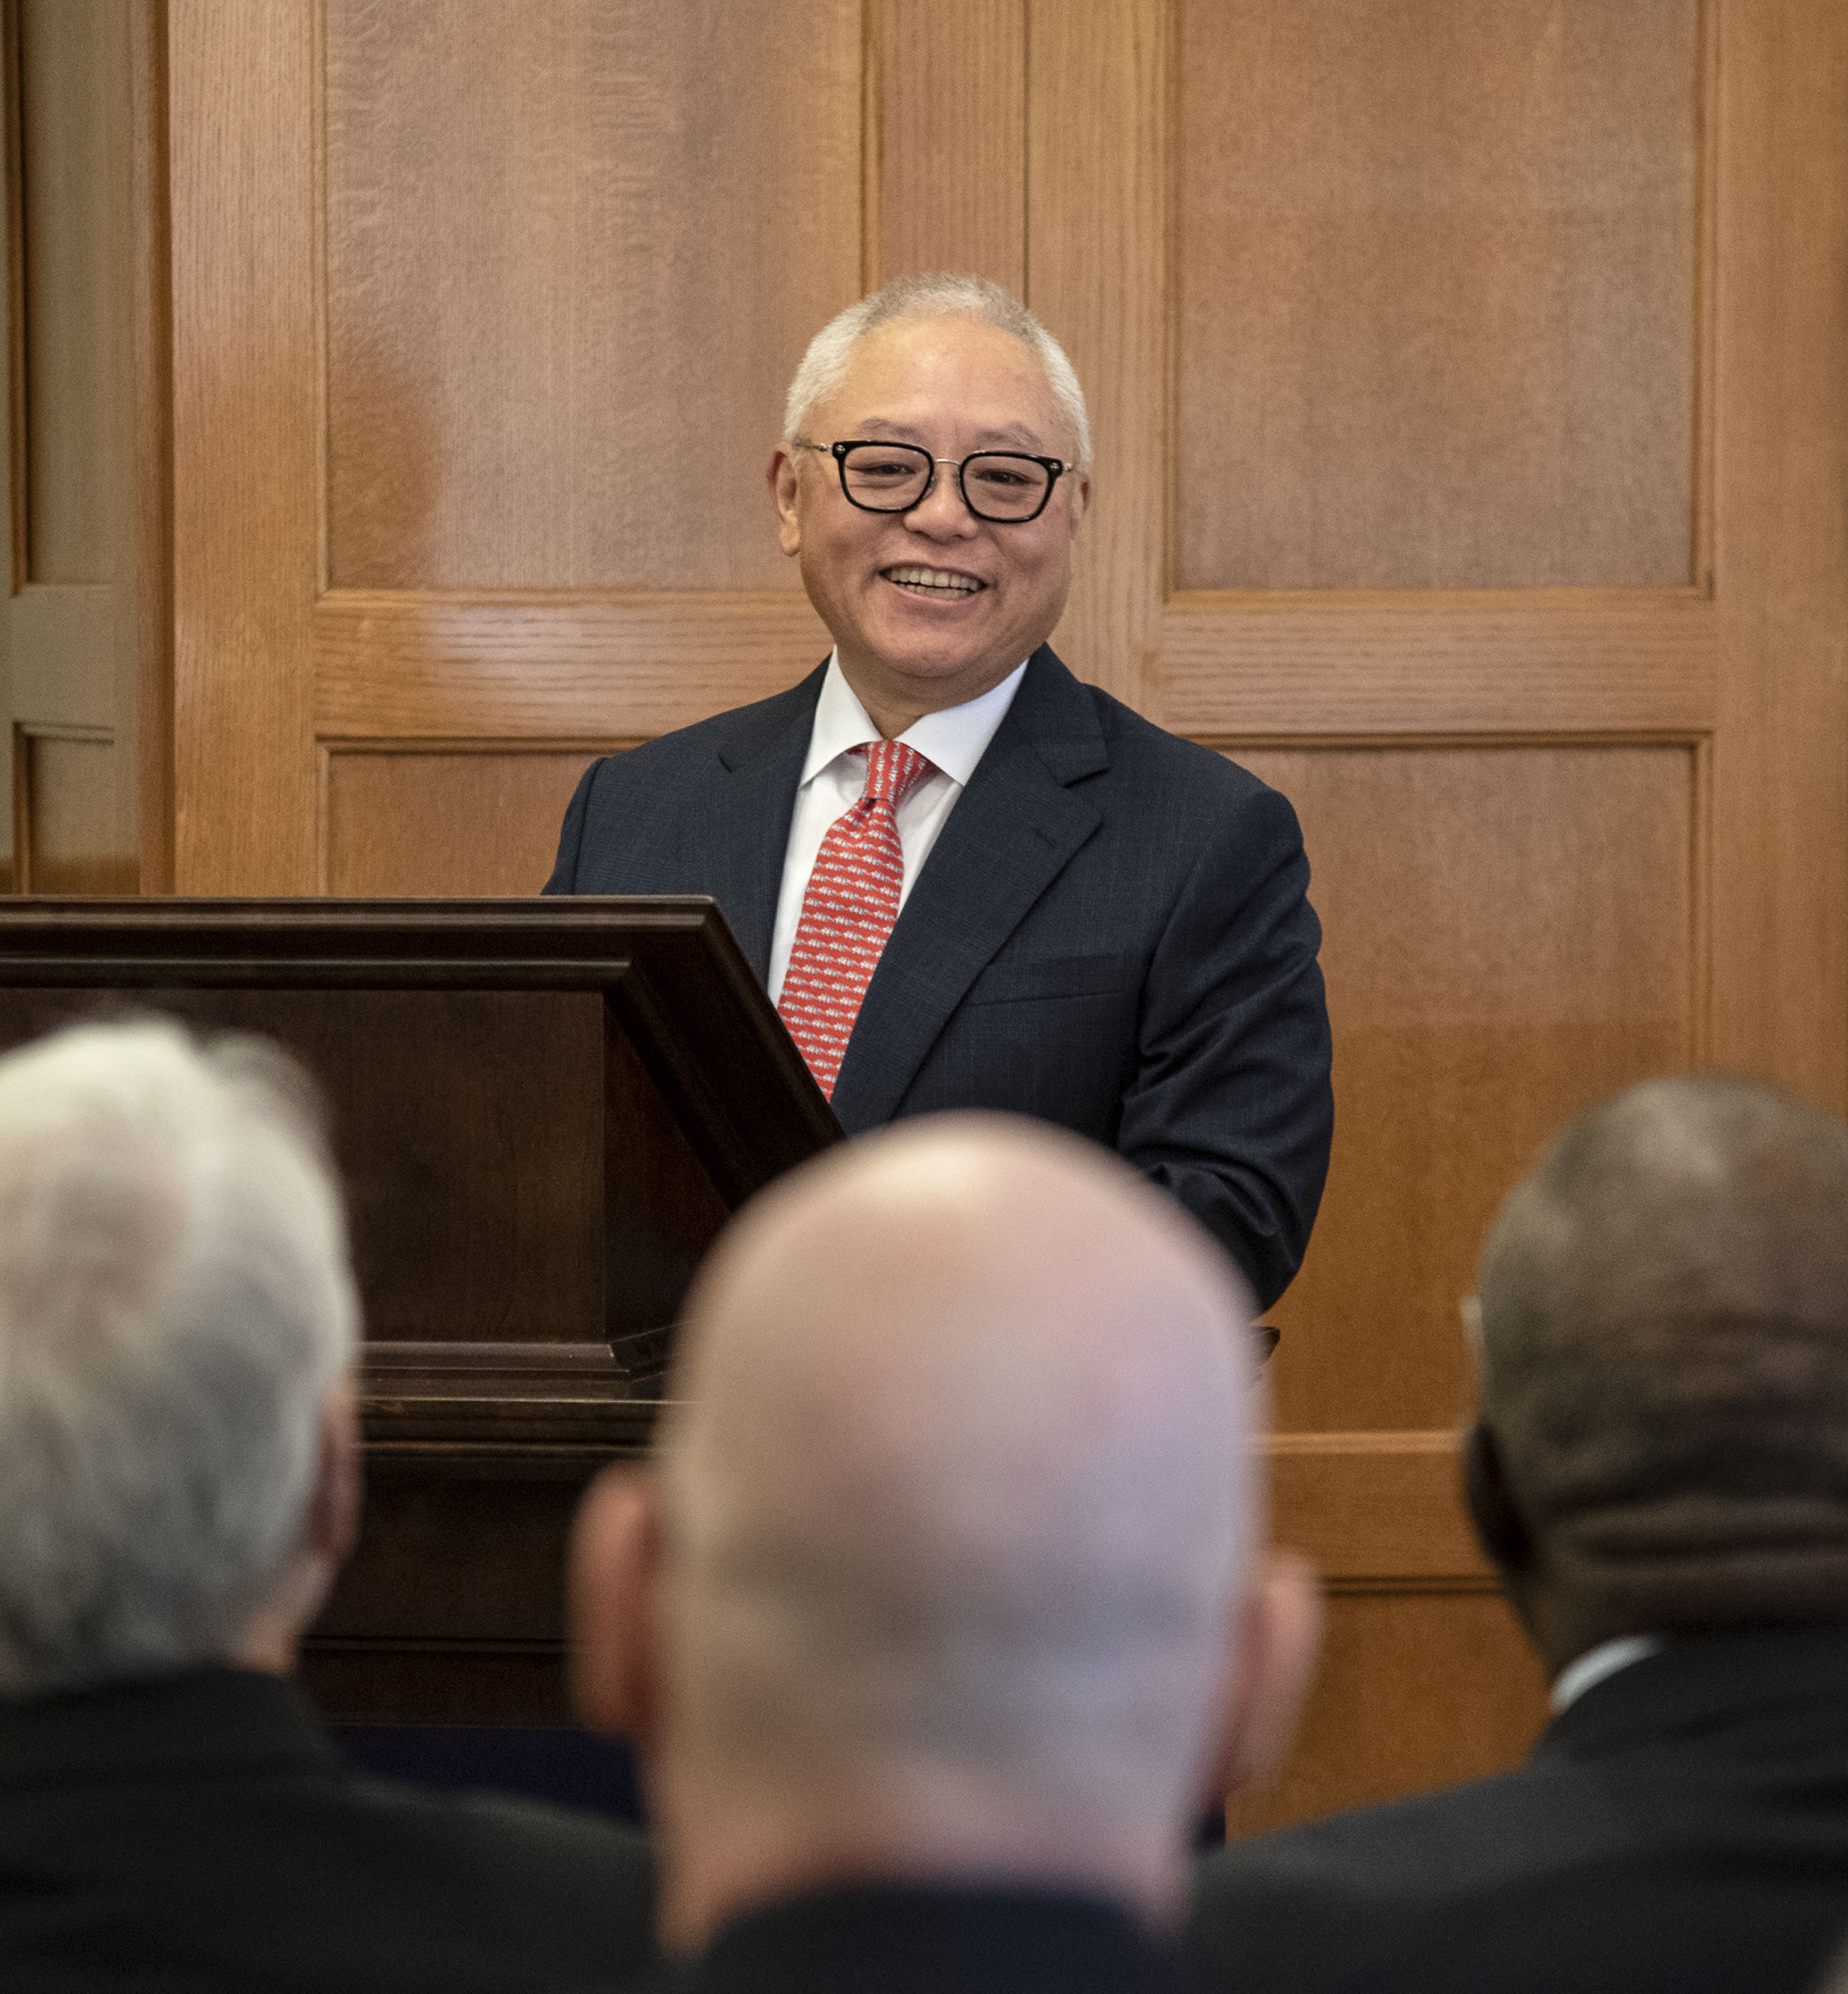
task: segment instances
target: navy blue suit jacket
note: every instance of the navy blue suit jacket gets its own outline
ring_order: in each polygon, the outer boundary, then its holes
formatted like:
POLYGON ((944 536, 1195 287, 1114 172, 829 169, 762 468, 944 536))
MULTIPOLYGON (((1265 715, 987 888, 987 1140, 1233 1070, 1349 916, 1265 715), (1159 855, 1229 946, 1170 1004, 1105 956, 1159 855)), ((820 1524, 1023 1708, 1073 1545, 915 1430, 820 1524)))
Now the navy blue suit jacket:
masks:
POLYGON ((1550 1723, 1528 1762, 1510 1773, 1232 1844, 1200 1862, 1190 1937, 1204 1994, 1811 1994, 1848 1922, 1848 1625, 1685 1639, 1596 1684, 1550 1723))
MULTIPOLYGON (((837 1082, 832 1105, 850 1134, 910 1114, 975 1106, 1036 1115, 1108 1145, 1171 1191, 1232 1251, 1264 1305, 1280 1294, 1299 1265, 1323 1187, 1332 1125, 1329 1040, 1306 860, 1294 814, 1284 798, 1217 754, 1164 732, 1098 689, 1082 686, 1043 646, 914 883, 868 989, 837 1082)), ((548 893, 711 895, 760 978, 766 978, 790 825, 824 672, 820 668, 796 688, 593 764, 569 804, 548 893)))

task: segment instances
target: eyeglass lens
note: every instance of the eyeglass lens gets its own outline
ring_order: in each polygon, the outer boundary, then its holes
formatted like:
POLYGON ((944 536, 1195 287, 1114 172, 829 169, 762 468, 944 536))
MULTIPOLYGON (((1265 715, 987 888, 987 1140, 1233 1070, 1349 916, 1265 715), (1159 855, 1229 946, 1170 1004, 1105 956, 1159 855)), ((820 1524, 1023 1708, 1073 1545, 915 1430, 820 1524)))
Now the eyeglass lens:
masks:
MULTIPOLYGON (((930 480, 933 462, 928 453, 911 446, 864 444, 846 451, 840 459, 844 488, 852 502, 869 509, 894 512, 907 511, 923 498, 930 480)), ((996 521, 1018 521, 1031 518, 1045 503, 1052 474, 1031 457, 1004 453, 982 453, 965 460, 961 472, 963 494, 971 509, 978 517, 996 521)))

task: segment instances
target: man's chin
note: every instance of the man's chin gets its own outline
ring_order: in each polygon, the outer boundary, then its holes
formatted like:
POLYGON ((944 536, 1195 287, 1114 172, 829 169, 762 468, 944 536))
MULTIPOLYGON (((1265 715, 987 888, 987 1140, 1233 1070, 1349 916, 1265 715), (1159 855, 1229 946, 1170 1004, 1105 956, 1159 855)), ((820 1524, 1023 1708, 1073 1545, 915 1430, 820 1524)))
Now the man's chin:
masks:
POLYGON ((877 691, 885 697, 903 700, 924 711, 967 703, 1001 683, 1022 661, 1033 646, 1017 652, 989 646, 960 647, 893 644, 873 653, 862 649, 857 660, 842 646, 842 666, 850 684, 870 677, 877 691))

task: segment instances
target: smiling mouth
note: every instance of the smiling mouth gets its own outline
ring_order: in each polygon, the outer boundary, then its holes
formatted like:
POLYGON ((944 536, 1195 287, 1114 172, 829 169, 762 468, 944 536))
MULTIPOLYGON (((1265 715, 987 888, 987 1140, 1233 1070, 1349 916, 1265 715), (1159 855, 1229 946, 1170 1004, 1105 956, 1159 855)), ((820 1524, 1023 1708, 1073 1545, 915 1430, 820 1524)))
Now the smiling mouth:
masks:
POLYGON ((969 597, 985 588, 987 584, 967 574, 917 566, 898 566, 880 570, 883 577, 907 592, 921 597, 946 601, 969 597))

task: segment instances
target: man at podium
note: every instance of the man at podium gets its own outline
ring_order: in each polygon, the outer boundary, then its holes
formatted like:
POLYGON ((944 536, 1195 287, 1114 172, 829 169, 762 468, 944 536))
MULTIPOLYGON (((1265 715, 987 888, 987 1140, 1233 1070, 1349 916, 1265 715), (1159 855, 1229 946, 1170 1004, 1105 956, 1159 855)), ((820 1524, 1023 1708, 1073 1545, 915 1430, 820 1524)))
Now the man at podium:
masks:
POLYGON ((815 337, 796 375, 770 475, 784 547, 836 642, 831 656, 795 688, 593 764, 568 806, 548 893, 712 895, 848 1132, 931 1110, 985 1106, 1037 1116, 1109 1145, 1172 1193, 1224 1243, 1267 1306, 1299 1266, 1322 1189, 1332 1129, 1329 1039, 1302 840, 1288 802, 1220 755, 1167 734, 1067 671, 1047 642, 1066 604, 1075 540, 1090 497, 1090 442, 1082 389, 1059 345, 1010 293, 982 279, 903 278, 841 313, 815 337))

